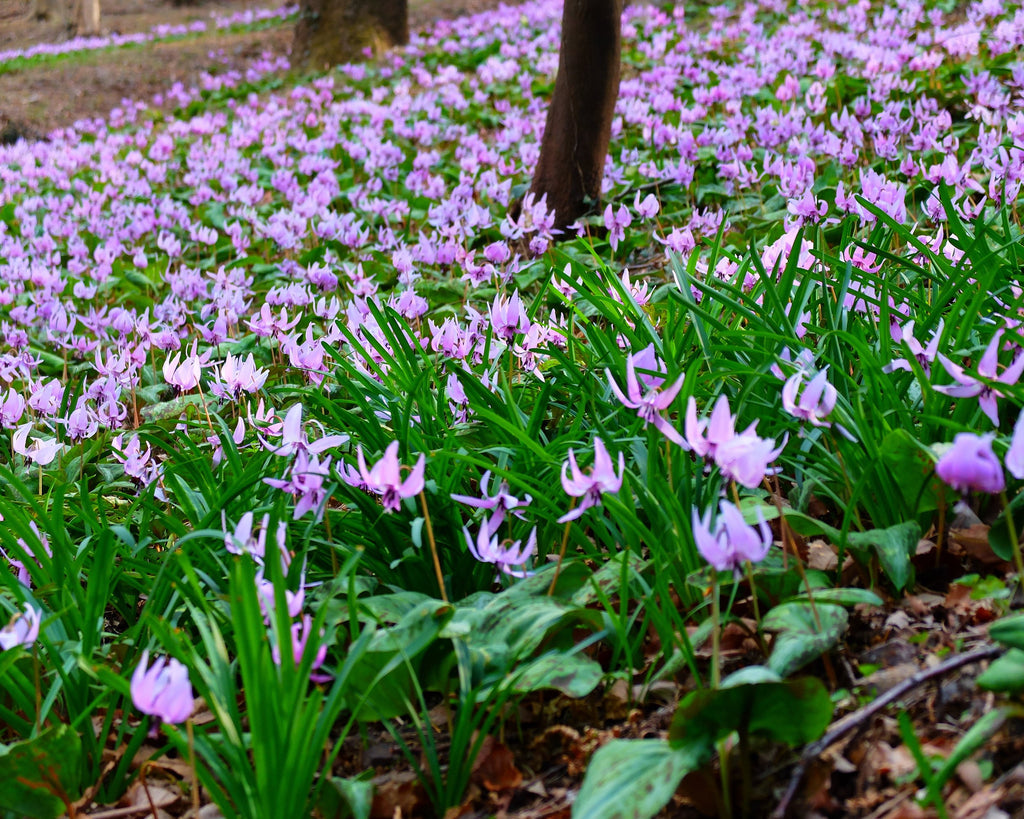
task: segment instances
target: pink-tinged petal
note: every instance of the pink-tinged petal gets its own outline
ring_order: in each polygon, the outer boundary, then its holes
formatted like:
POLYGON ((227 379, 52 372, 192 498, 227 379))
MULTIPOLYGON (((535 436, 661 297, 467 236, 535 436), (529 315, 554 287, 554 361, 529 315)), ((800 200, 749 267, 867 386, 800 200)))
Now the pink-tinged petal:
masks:
POLYGON ((668 408, 675 399, 682 388, 684 383, 684 377, 680 376, 671 386, 663 390, 657 402, 658 408, 663 410, 668 408))
POLYGON ((691 449, 684 439, 668 420, 658 414, 653 421, 653 425, 672 442, 680 446, 685 450, 691 449))
POLYGON ((986 378, 995 379, 997 374, 998 355, 1003 332, 1000 328, 994 335, 982 356, 979 362, 977 369, 978 373, 986 378))
POLYGON ((609 380, 609 384, 612 391, 621 404, 629 408, 634 409, 638 408, 638 403, 634 402, 623 393, 612 375, 610 369, 605 371, 609 380))
POLYGON ((708 426, 707 438, 708 444, 713 447, 725 443, 735 435, 735 427, 728 400, 723 393, 718 398, 712 411, 708 426))
POLYGON ((939 342, 944 328, 944 320, 941 319, 929 342, 923 353, 927 360, 931 361, 935 359, 938 349, 939 342))
POLYGON ((283 444, 294 444, 303 440, 301 419, 302 413, 302 404, 295 404, 287 413, 283 422, 283 444))
POLYGON ((687 404, 685 419, 685 436, 692 450, 700 457, 705 457, 709 451, 709 447, 703 436, 706 426, 706 422, 697 420, 696 401, 691 395, 687 404))
POLYGON ((642 395, 636 374, 635 362, 631 354, 627 359, 627 393, 634 405, 640 402, 642 395))
POLYGON ((979 407, 982 411, 991 421, 994 426, 998 427, 999 424, 998 415, 997 397, 995 391, 983 391, 979 397, 979 407))
MULTIPOLYGON (((948 373, 958 384, 971 387, 977 387, 980 391, 981 387, 979 382, 965 373, 962 367, 953 363, 946 355, 939 354, 937 358, 948 373)), ((937 386, 935 389, 942 391, 945 394, 953 394, 946 391, 948 388, 941 389, 937 386)))
POLYGON ((602 476, 615 473, 610 455, 600 438, 594 438, 594 462, 592 472, 592 477, 596 478, 602 476))
POLYGON ((584 495, 593 482, 584 476, 578 466, 573 450, 571 448, 567 454, 567 461, 562 463, 561 478, 562 484, 565 491, 569 495, 578 497, 584 495), (572 473, 572 479, 566 476, 567 467, 572 473))
POLYGON ((797 403, 797 395, 805 373, 801 370, 795 373, 788 378, 783 386, 781 397, 784 410, 788 413, 797 417, 805 417, 800 413, 797 403))
POLYGON ((368 486, 371 484, 372 478, 366 464, 365 457, 360 445, 357 444, 357 462, 359 475, 364 485, 368 486))
POLYGON ((998 379, 1002 383, 1009 385, 1016 384, 1024 371, 1024 353, 1020 353, 1017 357, 1006 369, 998 379))
POLYGON ((29 453, 27 445, 27 437, 32 428, 32 423, 29 422, 18 427, 18 428, 12 436, 12 448, 14 452, 27 457, 29 453))
POLYGON ((424 476, 425 468, 425 457, 422 453, 407 478, 401 485, 400 490, 400 494, 405 498, 413 497, 423 491, 425 484, 424 476))
POLYGON ((555 521, 560 524, 568 523, 581 517, 588 507, 584 505, 580 505, 559 518, 555 521))

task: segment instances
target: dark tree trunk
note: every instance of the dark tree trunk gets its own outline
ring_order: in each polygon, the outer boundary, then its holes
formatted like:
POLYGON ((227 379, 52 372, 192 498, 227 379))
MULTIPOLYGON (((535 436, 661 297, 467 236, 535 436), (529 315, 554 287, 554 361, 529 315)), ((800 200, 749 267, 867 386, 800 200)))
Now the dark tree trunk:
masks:
POLYGON ((553 95, 547 117, 540 154, 531 189, 537 199, 546 194, 548 207, 556 213, 556 227, 563 229, 588 211, 599 200, 605 159, 610 141, 611 125, 619 89, 622 0, 564 0, 559 62, 553 95))
POLYGON ((306 70, 321 70, 330 66, 364 59, 364 49, 370 49, 376 55, 391 47, 407 43, 409 38, 407 0, 303 0, 292 51, 292 62, 295 67, 306 70))

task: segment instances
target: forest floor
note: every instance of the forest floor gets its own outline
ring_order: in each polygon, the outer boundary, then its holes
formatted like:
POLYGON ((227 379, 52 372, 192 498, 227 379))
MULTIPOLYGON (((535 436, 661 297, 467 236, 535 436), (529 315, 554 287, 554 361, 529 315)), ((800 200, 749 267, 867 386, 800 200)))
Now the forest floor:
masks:
MULTIPOLYGON (((993 577, 1004 578, 1011 568, 991 554, 981 521, 957 530, 940 555, 934 542, 921 541, 916 592, 854 613, 844 650, 811 668, 839 691, 836 717, 854 712, 897 685, 907 687, 899 706, 910 715, 925 756, 947 757, 963 730, 987 709, 989 696, 971 684, 982 665, 970 665, 916 685, 922 671, 939 666, 946 658, 989 645, 985 626, 1007 607, 983 593, 993 577)), ((568 819, 573 798, 592 751, 610 738, 663 736, 682 688, 668 683, 655 691, 621 683, 583 700, 535 696, 522 701, 507 722, 505 744, 488 744, 474 766, 473 783, 461 809, 449 816, 568 819)), ((206 69, 242 69, 265 54, 286 55, 290 49, 294 25, 285 22, 262 31, 234 33, 213 30, 173 41, 119 49, 84 52, 55 62, 0 72, 0 135, 38 137, 85 118, 102 117, 127 99, 148 101, 176 82, 192 86, 206 69)), ((896 706, 868 719, 824 750, 803 777, 814 795, 798 815, 916 819, 938 815, 916 803, 918 763, 900 739, 896 706)), ((957 819, 999 819, 1024 816, 1024 732, 1016 720, 997 733, 979 761, 966 760, 959 768, 947 808, 957 819)), ((426 796, 389 733, 370 727, 363 736, 350 740, 339 759, 338 774, 355 775, 372 768, 379 775, 373 817, 428 816, 426 796)), ((181 6, 150 0, 103 0, 102 27, 108 33, 144 32, 161 23, 180 24, 263 6, 251 0, 221 0, 181 6)), ((67 26, 32 18, 27 0, 0 0, 0 51, 68 39, 67 26)), ((762 759, 755 775, 752 816, 764 815, 776 804, 794 770, 792 756, 762 759)), ((411 28, 419 28, 434 19, 479 11, 499 5, 494 0, 410 0, 411 28)), ((696 817, 714 814, 706 780, 688 777, 663 816, 696 817)), ((738 622, 726 628, 721 642, 727 671, 748 664, 758 647, 742 623, 743 600, 737 602, 738 622)), ((150 783, 190 778, 182 759, 166 759, 149 764, 150 783)), ((188 799, 176 798, 152 815, 186 815, 188 799)), ((125 810, 85 806, 85 814, 129 816, 125 810)), ((437 708, 438 745, 442 748, 447 715, 437 708)), ((814 566, 814 543, 807 543, 806 556, 814 566)), ((140 803, 137 815, 150 815, 149 807, 140 803)), ((201 815, 218 816, 208 804, 201 815)))
MULTIPOLYGON (((206 32, 174 40, 109 50, 83 51, 55 62, 0 72, 0 140, 23 136, 40 138, 56 128, 66 127, 81 119, 103 117, 128 99, 148 102, 178 81, 187 87, 195 85, 203 71, 243 69, 264 55, 288 55, 292 43, 294 26, 288 21, 261 31, 226 32, 209 27, 206 32)), ((284 6, 283 0, 222 0, 176 5, 168 0, 102 0, 101 26, 104 34, 129 34, 145 32, 160 24, 181 25, 246 10, 284 6)), ((74 34, 65 22, 36 19, 31 12, 31 0, 0 0, 0 51, 20 49, 43 43, 62 43, 74 34)), ((499 5, 498 0, 410 0, 410 29, 415 30, 435 20, 478 12, 499 5)))

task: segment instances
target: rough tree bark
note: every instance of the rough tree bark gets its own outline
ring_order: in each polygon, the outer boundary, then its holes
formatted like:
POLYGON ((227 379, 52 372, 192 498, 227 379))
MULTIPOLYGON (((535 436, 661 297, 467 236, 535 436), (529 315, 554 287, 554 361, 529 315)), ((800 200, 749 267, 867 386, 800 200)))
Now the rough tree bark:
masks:
POLYGON ((304 70, 321 70, 332 65, 364 59, 364 49, 371 49, 376 55, 393 46, 408 43, 408 0, 303 0, 296 29, 292 53, 292 64, 304 70))
POLYGON ((599 201, 605 159, 610 141, 611 127, 619 86, 620 68, 622 0, 564 0, 559 62, 553 95, 548 112, 538 163, 530 190, 537 199, 546 194, 548 207, 556 212, 556 227, 565 229, 599 201))

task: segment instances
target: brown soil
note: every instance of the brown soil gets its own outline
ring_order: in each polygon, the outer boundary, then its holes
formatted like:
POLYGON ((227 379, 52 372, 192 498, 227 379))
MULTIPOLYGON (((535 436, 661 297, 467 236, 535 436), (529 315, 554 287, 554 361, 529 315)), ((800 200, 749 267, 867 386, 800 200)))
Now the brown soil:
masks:
MULTIPOLYGON (((126 47, 109 51, 80 52, 51 63, 0 74, 0 141, 12 141, 19 136, 39 137, 81 119, 105 116, 126 99, 147 101, 178 81, 189 87, 197 82, 201 73, 213 67, 242 70, 263 54, 288 55, 293 37, 293 23, 284 23, 264 31, 233 34, 212 30, 180 40, 126 47)), ((175 7, 169 0, 101 0, 104 33, 148 32, 156 24, 185 24, 198 20, 211 21, 211 14, 227 15, 241 10, 283 6, 282 0, 219 0, 175 7)), ((31 0, 0 0, 0 51, 65 41, 74 34, 66 22, 38 20, 31 14, 31 0)), ((437 19, 481 11, 498 5, 497 0, 410 0, 410 28, 414 31, 437 19)))

